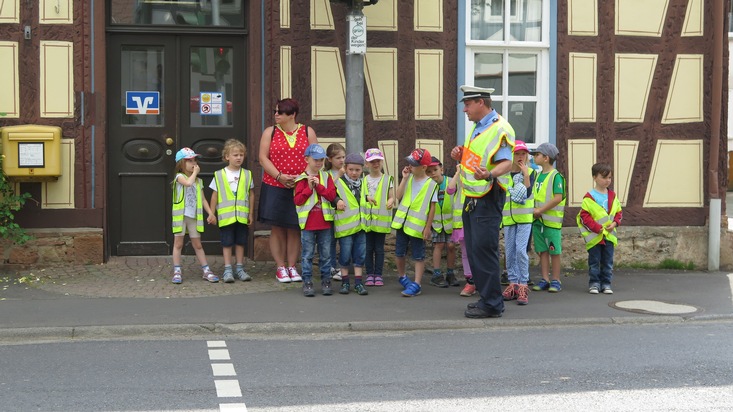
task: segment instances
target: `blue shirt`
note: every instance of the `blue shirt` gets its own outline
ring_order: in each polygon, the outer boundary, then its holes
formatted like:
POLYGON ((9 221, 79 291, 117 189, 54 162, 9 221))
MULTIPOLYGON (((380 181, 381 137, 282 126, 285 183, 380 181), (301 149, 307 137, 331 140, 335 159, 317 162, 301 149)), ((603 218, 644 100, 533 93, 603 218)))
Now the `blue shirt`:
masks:
MULTIPOLYGON (((492 109, 492 111, 479 121, 475 123, 475 128, 470 140, 472 140, 481 133, 488 129, 494 122, 498 121, 499 116, 496 110, 492 109)), ((496 163, 502 160, 507 160, 511 161, 513 160, 511 147, 507 145, 502 145, 494 156, 493 159, 493 163, 496 163)))
POLYGON ((608 191, 604 194, 599 192, 594 188, 595 189, 592 189, 590 193, 594 200, 608 212, 609 211, 608 198, 608 191))

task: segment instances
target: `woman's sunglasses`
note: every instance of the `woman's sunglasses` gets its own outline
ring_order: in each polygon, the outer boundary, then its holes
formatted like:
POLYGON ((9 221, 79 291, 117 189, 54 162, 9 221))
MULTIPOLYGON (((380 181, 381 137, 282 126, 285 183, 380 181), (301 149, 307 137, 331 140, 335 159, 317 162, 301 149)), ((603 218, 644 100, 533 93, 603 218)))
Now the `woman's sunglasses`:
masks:
POLYGON ((277 109, 274 109, 273 112, 273 114, 282 115, 290 115, 293 113, 289 113, 285 111, 277 109))

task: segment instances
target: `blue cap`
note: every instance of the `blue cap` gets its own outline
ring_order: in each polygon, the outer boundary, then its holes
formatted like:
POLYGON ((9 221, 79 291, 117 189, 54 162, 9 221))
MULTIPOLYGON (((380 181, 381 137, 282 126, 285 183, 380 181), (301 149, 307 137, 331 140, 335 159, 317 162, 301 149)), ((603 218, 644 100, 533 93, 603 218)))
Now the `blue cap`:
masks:
POLYGON ((200 154, 196 154, 193 150, 187 147, 184 147, 177 152, 175 157, 176 161, 177 162, 183 159, 189 159, 202 156, 200 154))
POLYGON ((309 145, 306 149, 304 155, 312 158, 318 160, 326 158, 326 153, 324 149, 318 144, 314 143, 309 145))

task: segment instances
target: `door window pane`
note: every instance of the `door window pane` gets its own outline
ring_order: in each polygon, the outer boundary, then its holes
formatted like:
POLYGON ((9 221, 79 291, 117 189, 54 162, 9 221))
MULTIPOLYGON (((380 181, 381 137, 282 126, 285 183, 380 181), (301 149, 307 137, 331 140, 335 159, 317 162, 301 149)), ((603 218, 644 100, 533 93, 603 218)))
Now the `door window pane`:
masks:
POLYGON ((542 0, 471 0, 471 40, 510 41, 527 41, 538 42, 542 40, 542 0), (508 15, 510 36, 507 40, 504 35, 504 30, 507 14, 506 5, 509 6, 508 15))
POLYGON ((528 54, 509 54, 509 94, 517 96, 536 96, 537 71, 537 56, 528 54))
POLYGON ((535 132, 535 128, 536 102, 518 101, 509 100, 507 103, 508 112, 507 119, 514 129, 516 139, 522 140, 528 143, 536 143, 535 132))
POLYGON ((244 27, 243 0, 117 0, 111 2, 111 25, 171 25, 194 26, 211 26, 244 27))
MULTIPOLYGON (((121 77, 120 91, 121 101, 121 124, 129 126, 140 125, 148 126, 163 125, 164 106, 162 97, 164 93, 164 51, 162 46, 123 46, 121 53, 121 65, 120 69, 121 77), (158 92, 159 113, 145 114, 127 114, 129 108, 127 102, 128 92, 158 92)), ((134 100, 132 106, 138 110, 143 107, 152 109, 153 100, 147 101, 144 96, 134 100)))
POLYGON ((194 127, 203 126, 229 126, 233 124, 232 120, 233 72, 233 51, 231 47, 191 47, 190 52, 190 126, 194 127))
POLYGON ((474 66, 474 85, 478 87, 491 88, 495 88, 494 95, 503 95, 502 81, 503 73, 503 54, 499 53, 478 53, 475 55, 474 66))

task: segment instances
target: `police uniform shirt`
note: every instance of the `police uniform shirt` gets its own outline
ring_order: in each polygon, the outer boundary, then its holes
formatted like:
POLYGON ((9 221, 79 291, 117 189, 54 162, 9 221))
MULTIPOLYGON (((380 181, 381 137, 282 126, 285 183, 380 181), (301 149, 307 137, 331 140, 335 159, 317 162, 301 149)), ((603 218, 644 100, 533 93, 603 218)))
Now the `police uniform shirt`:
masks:
MULTIPOLYGON (((492 124, 499 120, 499 115, 493 108, 492 111, 483 118, 477 123, 472 136, 471 137, 472 140, 481 133, 488 129, 492 124)), ((506 142, 502 142, 501 146, 493 158, 493 163, 496 163, 502 160, 512 160, 512 149, 506 142)))

